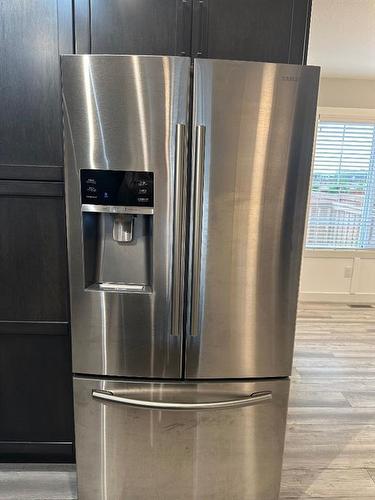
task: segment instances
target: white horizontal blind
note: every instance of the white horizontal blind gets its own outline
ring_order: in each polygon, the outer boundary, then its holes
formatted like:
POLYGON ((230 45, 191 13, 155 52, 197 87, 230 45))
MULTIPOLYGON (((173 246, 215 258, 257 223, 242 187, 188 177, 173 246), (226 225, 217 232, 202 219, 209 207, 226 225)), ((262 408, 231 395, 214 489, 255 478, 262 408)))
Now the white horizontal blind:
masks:
POLYGON ((316 141, 313 169, 306 243, 307 248, 327 248, 338 249, 349 248, 354 249, 375 248, 375 123, 319 120, 316 141))

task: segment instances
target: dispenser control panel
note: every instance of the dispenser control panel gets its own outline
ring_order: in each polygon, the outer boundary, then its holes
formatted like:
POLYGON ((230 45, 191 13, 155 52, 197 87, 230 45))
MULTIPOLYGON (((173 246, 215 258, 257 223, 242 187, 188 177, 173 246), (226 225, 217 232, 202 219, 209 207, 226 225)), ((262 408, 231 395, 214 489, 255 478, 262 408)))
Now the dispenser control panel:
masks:
POLYGON ((147 207, 154 207, 154 181, 152 172, 106 170, 88 169, 84 169, 80 171, 81 179, 81 198, 82 204, 90 204, 116 206, 147 207))

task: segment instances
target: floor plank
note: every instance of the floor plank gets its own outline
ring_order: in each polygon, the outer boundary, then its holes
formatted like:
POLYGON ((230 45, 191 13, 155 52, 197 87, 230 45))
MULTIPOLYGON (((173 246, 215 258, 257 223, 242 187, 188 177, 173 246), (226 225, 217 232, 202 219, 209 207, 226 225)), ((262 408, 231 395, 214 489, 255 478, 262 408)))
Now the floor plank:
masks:
POLYGON ((366 391, 358 393, 359 392, 348 392, 346 391, 342 393, 343 395, 352 407, 367 408, 375 408, 375 390, 367 392, 366 391))
POLYGON ((338 391, 329 391, 321 390, 317 387, 314 391, 306 391, 305 387, 301 384, 299 385, 295 384, 290 394, 289 407, 350 407, 351 405, 347 397, 345 397, 343 393, 338 391))
POLYGON ((69 500, 77 498, 76 487, 76 475, 74 466, 57 465, 36 465, 0 464, 0 500, 69 500))
POLYGON ((281 499, 290 498, 341 498, 374 498, 375 492, 375 484, 365 469, 349 469, 345 470, 339 469, 316 469, 310 470, 292 469, 285 472, 284 475, 280 497, 281 499))

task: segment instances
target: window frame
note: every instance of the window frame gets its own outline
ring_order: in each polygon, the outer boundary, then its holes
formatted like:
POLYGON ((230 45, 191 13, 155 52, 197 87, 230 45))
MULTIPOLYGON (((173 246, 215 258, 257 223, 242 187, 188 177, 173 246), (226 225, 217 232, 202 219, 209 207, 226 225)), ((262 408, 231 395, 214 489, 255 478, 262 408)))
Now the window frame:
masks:
POLYGON ((318 120, 343 121, 365 123, 371 121, 375 122, 375 109, 365 108, 324 107, 318 106, 316 115, 313 150, 310 175, 309 186, 305 224, 303 254, 304 257, 334 257, 353 256, 360 254, 364 258, 370 258, 375 256, 375 249, 361 248, 310 248, 306 248, 307 231, 309 216, 309 211, 313 173, 318 125, 318 120))

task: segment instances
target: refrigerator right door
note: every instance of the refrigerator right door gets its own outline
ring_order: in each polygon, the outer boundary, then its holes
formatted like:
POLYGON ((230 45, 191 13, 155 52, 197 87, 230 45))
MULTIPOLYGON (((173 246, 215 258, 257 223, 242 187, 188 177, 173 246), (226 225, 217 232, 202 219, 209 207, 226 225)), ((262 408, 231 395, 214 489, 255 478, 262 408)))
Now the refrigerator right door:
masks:
POLYGON ((299 277, 315 123, 320 68, 290 65, 195 59, 194 84, 192 160, 193 164, 191 217, 192 221, 189 267, 190 283, 185 359, 185 374, 187 378, 239 378, 288 376, 291 371, 299 277))

